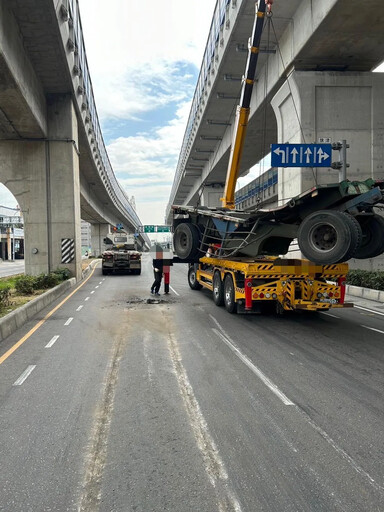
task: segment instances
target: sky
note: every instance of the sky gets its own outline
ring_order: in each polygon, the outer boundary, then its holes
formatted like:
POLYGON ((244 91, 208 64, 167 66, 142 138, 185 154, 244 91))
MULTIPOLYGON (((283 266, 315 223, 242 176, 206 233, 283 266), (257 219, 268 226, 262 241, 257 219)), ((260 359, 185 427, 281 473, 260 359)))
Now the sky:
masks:
MULTIPOLYGON (((216 0, 143 0, 139 2, 124 0, 79 0, 86 51, 98 114, 107 151, 116 176, 130 198, 134 196, 138 215, 143 224, 163 224, 165 213, 192 100, 208 35, 216 0)), ((4 186, 0 184, 0 205, 15 207, 17 202, 4 186)), ((251 172, 247 177, 248 182, 253 176, 251 172)))

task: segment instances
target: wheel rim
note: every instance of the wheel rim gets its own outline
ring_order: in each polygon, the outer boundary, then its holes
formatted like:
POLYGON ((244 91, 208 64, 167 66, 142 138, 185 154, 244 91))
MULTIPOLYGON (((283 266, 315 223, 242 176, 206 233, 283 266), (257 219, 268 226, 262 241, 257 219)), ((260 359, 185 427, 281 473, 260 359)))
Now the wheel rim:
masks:
POLYGON ((191 271, 190 274, 190 280, 191 284, 195 284, 196 280, 196 275, 195 271, 191 271))
POLYGON ((221 283, 217 275, 215 274, 213 282, 213 293, 215 298, 218 298, 220 294, 221 283))
POLYGON ((228 280, 227 282, 227 286, 225 288, 225 301, 228 306, 231 306, 233 302, 233 289, 232 282, 228 280))
POLYGON ((323 252, 327 252, 333 249, 337 243, 338 238, 337 233, 335 229, 332 225, 328 224, 320 223, 312 228, 309 234, 309 242, 313 249, 323 252))

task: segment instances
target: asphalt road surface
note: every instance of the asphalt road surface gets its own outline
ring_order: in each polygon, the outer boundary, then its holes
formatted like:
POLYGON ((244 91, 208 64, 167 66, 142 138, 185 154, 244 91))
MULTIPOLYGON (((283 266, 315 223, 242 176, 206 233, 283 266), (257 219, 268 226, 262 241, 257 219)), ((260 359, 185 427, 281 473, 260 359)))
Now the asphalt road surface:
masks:
POLYGON ((17 274, 23 274, 25 271, 25 264, 24 260, 16 260, 14 261, 2 261, 0 264, 0 277, 4 277, 11 276, 17 274))
POLYGON ((191 291, 187 283, 185 265, 174 265, 171 276, 171 293, 154 299, 149 293, 153 277, 149 255, 145 255, 142 276, 118 275, 102 276, 98 267, 91 276, 0 345, 0 511, 8 512, 84 511, 89 512, 384 512, 384 315, 367 309, 332 310, 326 313, 278 316, 232 315, 215 306, 208 291, 191 291))

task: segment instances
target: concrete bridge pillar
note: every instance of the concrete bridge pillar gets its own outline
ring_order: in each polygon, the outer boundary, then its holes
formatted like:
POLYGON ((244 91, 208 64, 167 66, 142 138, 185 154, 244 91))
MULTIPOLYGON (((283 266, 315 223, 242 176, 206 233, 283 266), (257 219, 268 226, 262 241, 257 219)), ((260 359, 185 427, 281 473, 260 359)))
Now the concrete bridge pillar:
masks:
POLYGON ((106 248, 104 241, 104 239, 110 235, 109 223, 103 224, 100 223, 96 224, 91 224, 91 242, 92 256, 96 257, 101 255, 106 248))
POLYGON ((81 279, 81 232, 78 140, 77 119, 70 95, 54 95, 47 100, 48 135, 46 139, 16 140, 0 141, 0 179, 16 197, 24 218, 25 238, 25 263, 26 273, 34 275, 46 273, 61 267, 67 267, 77 279, 81 279))
MULTIPOLYGON (((384 85, 384 73, 332 72, 293 71, 273 99, 271 103, 277 119, 278 131, 278 143, 318 143, 320 138, 330 138, 333 143, 345 139, 350 146, 347 152, 347 159, 350 166, 347 170, 347 178, 351 180, 384 177, 384 99, 383 95, 384 85)), ((293 196, 309 189, 317 183, 322 184, 340 181, 338 171, 326 168, 280 168, 278 176, 278 194, 279 204, 283 204, 293 196)), ((332 161, 339 161, 339 152, 333 152, 332 161)))

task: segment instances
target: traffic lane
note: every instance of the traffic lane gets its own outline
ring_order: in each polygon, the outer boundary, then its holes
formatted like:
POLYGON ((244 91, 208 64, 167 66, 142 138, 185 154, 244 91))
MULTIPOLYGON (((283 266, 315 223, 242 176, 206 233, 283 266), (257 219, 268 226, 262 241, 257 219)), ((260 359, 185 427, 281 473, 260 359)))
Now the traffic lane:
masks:
MULTIPOLYGON (((204 467, 204 458, 200 456, 189 419, 197 413, 192 410, 186 411, 178 384, 179 373, 175 369, 176 359, 171 347, 169 319, 164 316, 174 304, 169 301, 163 304, 151 304, 128 302, 125 318, 120 320, 124 323, 128 342, 120 363, 120 368, 108 446, 108 450, 101 495, 101 512, 134 510, 144 512, 170 510, 211 512, 218 509, 217 503, 225 503, 226 496, 211 485, 209 476, 204 467)), ((205 457, 211 456, 211 451, 205 457)))
POLYGON ((84 308, 75 314, 78 304, 74 296, 63 305, 60 315, 51 317, 49 324, 36 333, 0 366, 2 372, 13 360, 22 358, 24 367, 26 363, 36 366, 22 383, 15 377, 14 383, 6 392, 1 402, 0 427, 0 455, 3 470, 0 474, 1 500, 2 509, 15 511, 38 510, 77 510, 80 492, 85 476, 84 466, 92 439, 94 420, 101 393, 116 341, 119 337, 110 321, 110 310, 101 293, 90 294, 98 285, 99 275, 84 294, 84 308), (54 344, 46 348, 54 333, 61 335, 54 344), (66 325, 63 319, 72 317, 73 321, 66 325), (85 297, 91 298, 85 303, 85 297))
POLYGON ((70 318, 74 318, 78 313, 77 309, 81 304, 86 305, 103 282, 100 275, 100 270, 96 269, 89 279, 60 297, 55 301, 41 311, 32 319, 27 322, 10 336, 0 342, 0 402, 6 392, 12 385, 18 374, 19 376, 26 366, 28 361, 35 358, 35 354, 41 354, 40 349, 44 348, 44 344, 49 342, 53 336, 57 335, 55 325, 58 321, 58 329, 70 318), (8 355, 19 341, 24 341, 12 355, 8 355), (52 316, 46 317, 50 312, 57 308, 57 310, 52 316), (70 304, 65 303, 68 297, 70 297, 70 304))
POLYGON ((383 434, 382 430, 383 414, 382 392, 383 388, 383 340, 381 335, 358 326, 353 327, 349 335, 348 322, 331 318, 316 314, 295 314, 282 317, 253 315, 247 316, 232 316, 217 307, 212 317, 217 318, 228 334, 251 360, 260 362, 261 368, 265 368, 271 373, 281 389, 288 390, 289 397, 323 428, 331 432, 333 437, 358 460, 367 465, 376 478, 380 479, 384 471, 383 462, 380 449, 383 445, 383 434))
MULTIPOLYGON (((217 332, 219 328, 210 317, 205 307, 196 307, 194 311, 179 307, 173 316, 177 321, 181 339, 181 353, 192 387, 221 453, 243 510, 317 510, 321 511, 338 510, 358 511, 363 510, 380 511, 383 505, 382 482, 382 472, 378 471, 376 482, 365 468, 374 469, 363 452, 359 461, 351 457, 346 449, 333 438, 332 434, 315 421, 300 405, 284 403, 266 384, 228 345, 217 332), (364 461, 364 466, 359 464, 360 460, 364 461)), ((277 374, 254 354, 252 360, 264 372, 263 376, 274 384, 279 382, 281 375, 277 374)), ((235 329, 236 345, 243 339, 242 317, 229 317, 236 320, 234 324, 230 323, 235 329)), ((287 397, 292 399, 289 386, 285 389, 277 384, 287 397)), ((317 407, 316 403, 308 402, 308 408, 317 407)), ((223 336, 231 343, 231 337, 221 332, 223 336)), ((252 338, 252 333, 248 332, 248 338, 252 338)), ((348 429, 344 436, 349 436, 348 429)))

